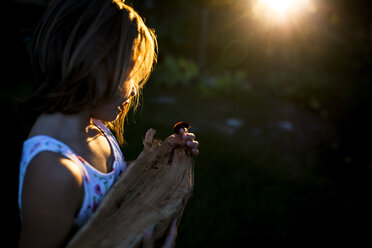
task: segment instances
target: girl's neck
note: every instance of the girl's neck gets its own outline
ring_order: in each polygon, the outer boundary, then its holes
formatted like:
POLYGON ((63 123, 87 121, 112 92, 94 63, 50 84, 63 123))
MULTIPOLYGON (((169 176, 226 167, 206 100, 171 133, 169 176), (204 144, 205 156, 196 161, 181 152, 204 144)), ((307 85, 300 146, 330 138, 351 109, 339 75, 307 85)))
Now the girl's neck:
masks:
POLYGON ((91 125, 90 120, 90 115, 86 112, 82 112, 76 114, 68 115, 60 113, 47 114, 43 114, 38 117, 31 131, 29 136, 42 135, 47 135, 61 140, 65 140, 88 137, 89 129, 91 125))

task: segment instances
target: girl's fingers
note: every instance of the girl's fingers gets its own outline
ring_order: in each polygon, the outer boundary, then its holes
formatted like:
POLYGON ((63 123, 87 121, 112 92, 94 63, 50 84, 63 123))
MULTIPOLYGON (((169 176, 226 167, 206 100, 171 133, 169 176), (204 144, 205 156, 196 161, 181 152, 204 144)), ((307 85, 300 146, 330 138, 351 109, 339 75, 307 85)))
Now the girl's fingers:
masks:
POLYGON ((195 135, 192 133, 184 133, 183 135, 182 133, 182 138, 188 140, 194 140, 195 139, 195 135))
POLYGON ((199 146, 199 142, 195 141, 196 140, 192 141, 188 140, 186 143, 187 146, 191 148, 198 148, 199 146))
POLYGON ((186 132, 188 131, 187 128, 181 128, 179 131, 180 134, 188 133, 186 132))
POLYGON ((172 135, 168 137, 167 140, 171 144, 185 145, 186 141, 187 140, 181 139, 183 138, 177 135, 172 135))
POLYGON ((168 138, 168 141, 172 143, 173 144, 185 145, 191 149, 191 152, 193 156, 198 156, 199 154, 199 150, 197 149, 199 146, 199 142, 197 141, 195 141, 195 134, 192 133, 188 133, 188 129, 185 127, 181 127, 183 128, 180 128, 178 133, 173 135, 168 138))
POLYGON ((199 155, 199 150, 195 148, 193 149, 192 150, 192 155, 195 157, 199 155))

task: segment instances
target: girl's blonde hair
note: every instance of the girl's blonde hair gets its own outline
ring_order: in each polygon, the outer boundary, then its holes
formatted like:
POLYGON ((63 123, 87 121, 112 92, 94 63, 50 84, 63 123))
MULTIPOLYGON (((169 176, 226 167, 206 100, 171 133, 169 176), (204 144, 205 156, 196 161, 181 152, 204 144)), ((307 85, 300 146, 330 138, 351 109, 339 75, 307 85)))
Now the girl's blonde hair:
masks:
MULTIPOLYGON (((48 8, 35 32, 32 48, 32 63, 37 76, 38 87, 27 101, 38 113, 52 113, 59 112, 67 114, 72 114, 92 109, 106 102, 116 94, 118 89, 125 89, 127 83, 133 83, 138 92, 147 81, 156 61, 157 49, 157 43, 153 30, 147 28, 139 14, 131 7, 125 4, 123 0, 54 0, 48 8), (98 65, 105 64, 107 87, 103 95, 99 94, 95 80, 94 71, 98 65)), ((115 131, 119 143, 123 144, 123 129, 124 119, 129 109, 128 106, 113 123, 105 123, 115 131)))

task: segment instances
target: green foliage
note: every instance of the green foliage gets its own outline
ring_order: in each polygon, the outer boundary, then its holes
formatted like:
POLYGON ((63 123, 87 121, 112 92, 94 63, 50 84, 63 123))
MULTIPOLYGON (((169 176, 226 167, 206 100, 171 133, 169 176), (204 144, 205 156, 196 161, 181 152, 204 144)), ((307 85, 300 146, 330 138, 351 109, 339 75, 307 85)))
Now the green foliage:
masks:
POLYGON ((220 96, 228 97, 238 93, 241 94, 245 94, 249 95, 253 94, 253 90, 248 80, 247 73, 244 71, 225 71, 219 74, 215 73, 216 74, 210 74, 203 76, 199 82, 199 93, 203 96, 209 97, 220 96))
POLYGON ((152 77, 158 86, 169 88, 173 88, 181 86, 185 87, 190 85, 192 81, 198 74, 198 68, 195 63, 182 57, 175 57, 168 54, 158 65, 152 77))

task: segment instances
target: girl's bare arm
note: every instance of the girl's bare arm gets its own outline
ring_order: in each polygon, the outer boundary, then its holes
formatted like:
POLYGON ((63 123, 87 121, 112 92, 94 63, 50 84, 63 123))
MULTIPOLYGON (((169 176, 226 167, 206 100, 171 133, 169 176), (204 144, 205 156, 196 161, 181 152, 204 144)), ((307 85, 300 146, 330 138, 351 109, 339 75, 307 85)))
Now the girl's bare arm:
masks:
POLYGON ((43 152, 36 156, 29 165, 23 186, 22 197, 22 225, 19 244, 19 248, 26 247, 62 247, 66 243, 72 228, 74 219, 83 199, 83 183, 79 172, 73 162, 54 153, 48 152, 43 152))

